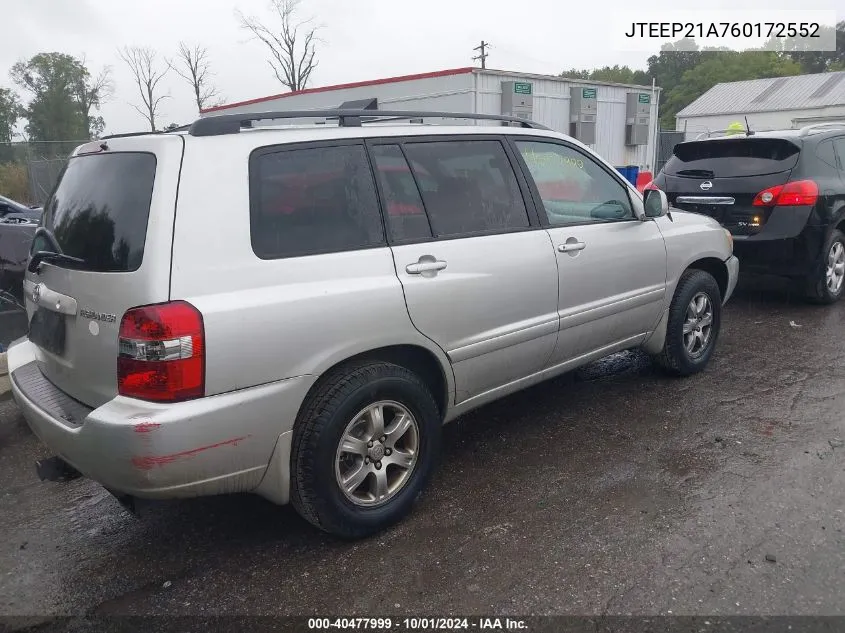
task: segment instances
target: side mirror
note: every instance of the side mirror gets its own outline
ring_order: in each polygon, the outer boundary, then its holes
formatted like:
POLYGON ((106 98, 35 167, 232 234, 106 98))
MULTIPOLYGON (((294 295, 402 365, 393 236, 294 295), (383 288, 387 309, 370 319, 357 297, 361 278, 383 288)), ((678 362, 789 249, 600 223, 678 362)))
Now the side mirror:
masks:
POLYGON ((668 215, 669 209, 668 199, 664 191, 657 189, 647 189, 644 193, 644 208, 646 217, 651 218, 655 218, 668 215))

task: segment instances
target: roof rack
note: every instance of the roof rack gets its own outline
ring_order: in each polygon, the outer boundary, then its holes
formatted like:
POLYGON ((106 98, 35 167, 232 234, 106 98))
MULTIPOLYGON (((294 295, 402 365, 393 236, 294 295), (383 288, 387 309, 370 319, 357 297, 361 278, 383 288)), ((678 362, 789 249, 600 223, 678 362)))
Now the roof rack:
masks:
POLYGON ((821 123, 813 124, 800 128, 799 132, 799 136, 806 136, 813 133, 820 133, 828 129, 845 129, 845 122, 831 122, 827 123, 821 123))
POLYGON ((729 136, 741 136, 746 137, 755 135, 753 131, 749 133, 747 130, 731 130, 726 129, 722 130, 717 130, 705 132, 698 135, 694 140, 700 140, 712 138, 719 138, 729 136))
POLYGON ((95 140, 103 140, 123 138, 151 135, 158 135, 176 132, 182 132, 190 130, 190 124, 179 126, 169 129, 163 130, 120 133, 107 135, 95 140))
POLYGON ((189 133, 193 136, 214 136, 239 133, 242 128, 250 128, 254 122, 281 119, 314 118, 337 119, 340 127, 359 127, 364 123, 392 120, 399 120, 433 118, 445 118, 499 121, 519 125, 524 128, 547 130, 551 128, 532 121, 510 116, 485 114, 445 112, 403 111, 387 111, 352 109, 333 109, 329 110, 287 111, 218 115, 198 119, 189 127, 189 133))

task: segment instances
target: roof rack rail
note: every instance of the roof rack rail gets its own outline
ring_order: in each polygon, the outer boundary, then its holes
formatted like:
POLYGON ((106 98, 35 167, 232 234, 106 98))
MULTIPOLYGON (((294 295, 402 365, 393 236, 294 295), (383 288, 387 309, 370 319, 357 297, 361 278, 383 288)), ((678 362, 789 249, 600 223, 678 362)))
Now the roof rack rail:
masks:
POLYGON ((824 131, 827 129, 841 129, 845 128, 845 121, 841 122, 833 122, 812 124, 800 128, 799 132, 799 136, 806 136, 812 133, 819 133, 824 131))
POLYGON ((332 109, 326 110, 286 111, 218 115, 198 119, 188 128, 191 136, 214 136, 239 133, 242 128, 250 128, 254 122, 281 119, 314 118, 337 119, 340 127, 359 127, 364 123, 377 122, 385 119, 396 120, 435 118, 445 118, 498 121, 518 124, 524 128, 547 130, 551 128, 532 121, 510 116, 485 114, 448 112, 402 111, 356 110, 350 109, 332 109))
POLYGON ((738 131, 740 130, 731 130, 726 129, 722 130, 716 130, 704 132, 698 135, 694 140, 700 140, 712 138, 719 138, 727 136, 741 136, 746 137, 755 135, 753 131, 749 134, 747 130, 738 131))
POLYGON ((190 124, 174 127, 170 129, 151 131, 146 131, 110 134, 94 140, 103 140, 134 137, 150 135, 158 135, 179 132, 184 132, 190 130, 190 124))
POLYGON ((126 138, 158 134, 163 133, 160 131, 144 131, 140 132, 133 132, 112 134, 100 137, 99 139, 93 139, 103 141, 111 139, 126 138))

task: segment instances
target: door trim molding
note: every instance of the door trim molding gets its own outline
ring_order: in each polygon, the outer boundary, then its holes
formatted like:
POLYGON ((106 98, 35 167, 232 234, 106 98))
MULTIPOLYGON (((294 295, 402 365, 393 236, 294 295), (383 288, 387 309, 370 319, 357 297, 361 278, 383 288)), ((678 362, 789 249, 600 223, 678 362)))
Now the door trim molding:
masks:
POLYGON ((589 322, 617 314, 656 302, 663 302, 666 290, 665 284, 659 284, 646 289, 626 293, 595 302, 584 309, 584 306, 577 306, 568 310, 559 312, 561 330, 585 324, 589 322))
POLYGON ((490 353, 502 350, 512 346, 519 345, 544 336, 557 333, 559 325, 558 315, 554 314, 545 315, 523 322, 516 328, 512 328, 508 331, 495 330, 482 333, 479 337, 481 340, 474 341, 446 352, 453 364, 464 361, 490 353))

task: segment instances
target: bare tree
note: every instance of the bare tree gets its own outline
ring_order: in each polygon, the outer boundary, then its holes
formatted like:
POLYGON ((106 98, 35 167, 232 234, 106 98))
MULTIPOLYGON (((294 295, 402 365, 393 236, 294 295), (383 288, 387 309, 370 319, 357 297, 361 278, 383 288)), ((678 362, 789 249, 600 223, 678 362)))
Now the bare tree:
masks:
POLYGON ((316 33, 320 27, 314 25, 312 19, 297 21, 296 16, 301 0, 270 0, 272 8, 278 17, 280 24, 276 29, 266 26, 260 18, 248 17, 239 11, 237 13, 242 27, 252 32, 270 50, 271 58, 267 60, 279 81, 293 91, 304 89, 313 71, 317 67, 316 54, 316 33))
POLYGON ((212 76, 207 48, 197 45, 190 47, 184 42, 180 42, 176 63, 170 63, 174 71, 181 77, 190 84, 194 92, 196 102, 199 112, 211 105, 213 100, 218 96, 218 92, 212 81, 212 76))
POLYGON ((152 49, 147 47, 127 47, 119 51, 120 56, 129 67, 133 74, 143 103, 143 107, 133 106, 149 123, 151 131, 156 131, 156 118, 161 102, 171 95, 161 93, 159 87, 160 82, 171 68, 170 64, 166 62, 163 68, 159 65, 156 52, 152 49))
MULTIPOLYGON (((79 106, 85 128, 93 138, 97 138, 103 130, 105 125, 102 116, 91 117, 92 108, 99 109, 101 105, 112 97, 114 92, 114 84, 111 77, 111 67, 107 66, 95 77, 90 76, 87 72, 74 84, 74 93, 79 106)), ((83 56, 82 67, 86 67, 86 60, 83 56)))

